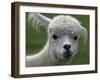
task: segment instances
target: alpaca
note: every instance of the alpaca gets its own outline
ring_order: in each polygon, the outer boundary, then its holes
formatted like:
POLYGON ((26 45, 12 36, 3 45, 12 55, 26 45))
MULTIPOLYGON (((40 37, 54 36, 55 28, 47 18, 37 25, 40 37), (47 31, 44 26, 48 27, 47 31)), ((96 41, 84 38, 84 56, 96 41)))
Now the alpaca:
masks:
POLYGON ((71 16, 67 15, 60 15, 56 16, 52 19, 46 17, 39 13, 29 13, 28 16, 28 22, 32 24, 33 26, 35 22, 40 23, 42 24, 40 25, 43 25, 46 29, 48 33, 48 39, 46 44, 42 50, 38 53, 34 55, 28 56, 26 58, 26 65, 27 67, 42 66, 47 66, 62 65, 69 64, 77 52, 78 46, 78 41, 81 37, 84 41, 84 43, 86 42, 87 38, 87 31, 80 23, 77 19, 71 16))

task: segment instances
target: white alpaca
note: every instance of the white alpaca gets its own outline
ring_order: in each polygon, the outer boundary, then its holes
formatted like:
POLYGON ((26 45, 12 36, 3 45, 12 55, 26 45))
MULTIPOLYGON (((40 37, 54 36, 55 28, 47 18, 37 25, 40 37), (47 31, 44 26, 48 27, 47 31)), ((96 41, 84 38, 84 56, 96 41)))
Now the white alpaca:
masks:
POLYGON ((34 23, 38 22, 40 23, 47 28, 48 35, 48 39, 46 44, 44 48, 38 54, 29 56, 26 57, 26 65, 27 67, 40 66, 60 65, 67 64, 71 61, 75 54, 77 53, 78 43, 79 38, 83 38, 84 42, 86 42, 87 36, 87 30, 82 26, 81 26, 80 22, 76 19, 70 16, 60 15, 53 18, 52 20, 46 17, 41 14, 37 13, 30 13, 28 16, 28 21, 33 23, 31 24, 34 25, 34 23))

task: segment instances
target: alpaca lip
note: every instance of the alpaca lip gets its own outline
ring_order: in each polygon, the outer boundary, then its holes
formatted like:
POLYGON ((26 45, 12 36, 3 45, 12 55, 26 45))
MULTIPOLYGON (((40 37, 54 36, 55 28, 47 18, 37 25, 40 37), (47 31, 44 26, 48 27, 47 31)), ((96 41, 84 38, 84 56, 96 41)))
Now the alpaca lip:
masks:
POLYGON ((67 51, 63 53, 65 54, 62 56, 67 57, 71 57, 72 53, 71 51, 67 51))

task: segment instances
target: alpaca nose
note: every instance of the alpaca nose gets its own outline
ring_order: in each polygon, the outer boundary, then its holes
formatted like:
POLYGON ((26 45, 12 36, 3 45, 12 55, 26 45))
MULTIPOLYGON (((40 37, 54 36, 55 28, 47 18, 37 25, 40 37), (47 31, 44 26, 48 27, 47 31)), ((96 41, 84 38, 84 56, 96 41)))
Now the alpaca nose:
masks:
POLYGON ((71 46, 70 44, 66 44, 62 47, 66 50, 68 50, 72 47, 71 46))

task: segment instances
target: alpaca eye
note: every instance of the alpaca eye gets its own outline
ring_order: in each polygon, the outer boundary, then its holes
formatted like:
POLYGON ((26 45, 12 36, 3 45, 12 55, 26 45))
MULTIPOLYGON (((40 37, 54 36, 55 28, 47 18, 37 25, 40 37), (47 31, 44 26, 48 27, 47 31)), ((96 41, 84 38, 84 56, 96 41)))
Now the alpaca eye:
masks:
POLYGON ((77 40, 78 38, 78 36, 74 36, 74 40, 77 40))
POLYGON ((58 37, 58 36, 54 34, 53 36, 52 36, 55 41, 58 37))

